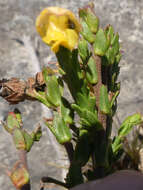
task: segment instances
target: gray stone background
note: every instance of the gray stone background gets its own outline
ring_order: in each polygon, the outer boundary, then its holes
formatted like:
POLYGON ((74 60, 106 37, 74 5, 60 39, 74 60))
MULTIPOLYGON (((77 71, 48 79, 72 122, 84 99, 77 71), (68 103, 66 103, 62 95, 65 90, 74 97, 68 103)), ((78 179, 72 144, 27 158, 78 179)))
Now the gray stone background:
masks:
MULTIPOLYGON (((78 8, 87 4, 88 0, 0 0, 0 79, 4 78, 17 77, 24 79, 33 75, 41 69, 43 65, 47 65, 50 60, 55 60, 54 54, 49 49, 46 45, 42 43, 35 29, 35 19, 42 9, 48 6, 59 6, 70 9, 77 14, 78 8), (37 45, 37 40, 39 43, 39 47, 40 55, 39 59, 35 56, 34 51, 37 45), (19 40, 24 41, 24 46, 17 42, 19 40)), ((143 0, 94 0, 95 10, 100 19, 100 23, 104 27, 110 23, 119 33, 122 46, 123 54, 122 60, 120 64, 121 68, 121 73, 119 79, 121 82, 121 92, 119 98, 117 116, 121 122, 128 115, 137 112, 143 112, 143 85, 143 76, 142 72, 143 66, 143 0)), ((42 124, 43 130, 43 136, 39 143, 36 142, 28 156, 29 167, 32 181, 32 189, 39 190, 39 181, 42 176, 51 176, 62 180, 65 176, 68 165, 65 152, 62 147, 58 145, 53 137, 42 123, 42 117, 51 115, 50 114, 49 110, 37 102, 32 102, 26 101, 17 105, 10 105, 4 100, 0 98, 0 120, 3 120, 9 111, 12 111, 15 107, 19 108, 22 113, 24 122, 24 127, 31 131, 39 122, 42 124)), ((6 190, 8 189, 13 190, 14 188, 9 179, 4 172, 4 166, 6 165, 11 166, 17 160, 16 151, 12 143, 10 136, 0 127, 0 189, 6 190)), ((49 185, 47 189, 62 189, 55 186, 49 185)), ((115 124, 118 125, 117 118, 115 119, 115 124)))

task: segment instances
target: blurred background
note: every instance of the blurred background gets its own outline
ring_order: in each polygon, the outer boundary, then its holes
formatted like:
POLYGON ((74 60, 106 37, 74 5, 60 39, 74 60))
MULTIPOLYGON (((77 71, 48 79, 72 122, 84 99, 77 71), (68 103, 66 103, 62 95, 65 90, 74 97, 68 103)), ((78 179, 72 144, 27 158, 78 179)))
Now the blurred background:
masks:
MULTIPOLYGON (((35 75, 44 65, 47 66, 49 61, 57 61, 54 55, 50 50, 41 40, 36 31, 35 26, 35 21, 37 16, 43 8, 50 6, 58 6, 70 9, 72 11, 77 15, 79 8, 87 4, 89 0, 0 0, 0 80, 4 78, 18 77, 24 79, 35 75), (39 52, 39 56, 36 55, 36 48, 39 52)), ((95 11, 100 20, 101 27, 104 27, 109 24, 113 25, 115 31, 119 33, 123 56, 120 63, 121 71, 119 78, 121 82, 121 92, 118 101, 118 107, 117 114, 114 119, 114 125, 116 129, 119 125, 119 123, 123 121, 125 117, 136 112, 140 112, 143 113, 143 36, 143 0, 93 0, 95 7, 95 11)), ((68 165, 66 154, 63 148, 57 144, 54 138, 42 122, 43 117, 49 117, 51 113, 48 109, 37 102, 31 102, 27 101, 14 105, 10 105, 0 97, 0 120, 3 120, 9 111, 13 111, 14 108, 18 108, 22 112, 24 127, 30 131, 40 123, 41 123, 43 130, 43 135, 39 143, 35 143, 32 149, 28 155, 28 160, 31 178, 32 180, 32 189, 39 190, 40 178, 43 176, 48 176, 63 180, 65 177, 68 165)), ((6 190, 8 189, 15 190, 9 179, 4 172, 4 165, 12 166, 17 159, 15 147, 13 146, 11 137, 3 130, 0 124, 0 189, 6 190)), ((47 189, 62 189, 50 184, 47 189)))

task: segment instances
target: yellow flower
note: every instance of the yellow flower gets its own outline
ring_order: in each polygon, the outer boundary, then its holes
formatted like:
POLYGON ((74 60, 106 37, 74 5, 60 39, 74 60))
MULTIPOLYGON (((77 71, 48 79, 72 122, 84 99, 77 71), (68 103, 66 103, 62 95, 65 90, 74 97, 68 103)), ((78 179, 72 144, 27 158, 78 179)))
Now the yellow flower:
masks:
POLYGON ((72 12, 66 9, 57 7, 48 7, 43 10, 37 18, 36 23, 36 28, 40 35, 43 41, 50 46, 51 46, 52 51, 56 52, 54 53, 58 52, 60 46, 63 46, 71 50, 75 47, 78 41, 78 36, 80 29, 80 25, 78 21, 72 12))

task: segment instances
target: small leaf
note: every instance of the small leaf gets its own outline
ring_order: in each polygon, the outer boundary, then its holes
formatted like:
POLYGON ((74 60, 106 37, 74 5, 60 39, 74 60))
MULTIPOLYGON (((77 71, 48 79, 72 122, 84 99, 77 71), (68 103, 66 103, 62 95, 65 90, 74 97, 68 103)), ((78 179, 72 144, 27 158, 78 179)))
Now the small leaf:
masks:
POLYGON ((47 100, 52 104, 57 107, 58 106, 60 105, 61 101, 61 90, 60 90, 57 78, 55 75, 49 76, 47 70, 48 69, 43 69, 44 81, 45 79, 46 86, 45 95, 47 100))
POLYGON ((93 33, 91 31, 89 27, 86 22, 82 20, 81 22, 82 28, 82 29, 81 33, 85 40, 86 40, 90 43, 93 43, 95 41, 95 37, 93 33))
POLYGON ((95 96, 85 95, 81 93, 78 93, 77 96, 77 103, 80 108, 84 108, 92 112, 94 112, 95 108, 96 100, 95 96))
POLYGON ((122 138, 129 134, 129 133, 133 128, 133 127, 142 123, 143 121, 143 119, 141 115, 137 113, 127 117, 123 122, 118 131, 118 135, 115 139, 112 145, 113 151, 114 152, 120 151, 119 150, 122 146, 122 138))
POLYGON ((10 178, 12 182, 16 188, 17 189, 23 189, 24 186, 29 183, 30 179, 30 176, 26 168, 22 165, 20 167, 19 165, 16 169, 14 166, 12 173, 10 174, 10 178))
POLYGON ((80 117, 80 118, 82 125, 89 127, 94 127, 98 130, 101 130, 102 128, 102 126, 98 119, 96 110, 95 113, 89 111, 85 109, 81 109, 78 105, 74 104, 72 104, 72 108, 75 109, 75 110, 78 114, 80 117))
POLYGON ((137 113, 138 114, 134 114, 132 115, 127 117, 122 124, 119 129, 118 134, 123 137, 124 136, 125 136, 131 131, 134 126, 142 123, 143 122, 142 117, 141 115, 137 113))
POLYGON ((10 133, 12 133, 15 128, 21 128, 21 126, 17 118, 15 113, 14 112, 10 112, 9 111, 8 116, 6 120, 6 124, 4 126, 6 130, 10 133))
POLYGON ((49 108, 53 108, 55 106, 53 105, 51 104, 53 103, 49 102, 48 101, 46 98, 45 92, 40 91, 36 92, 35 90, 34 95, 35 93, 35 98, 45 105, 49 108))
POLYGON ((108 94, 107 89, 103 84, 100 89, 100 92, 99 105, 100 110, 105 114, 110 114, 111 110, 111 107, 110 102, 108 98, 108 94))
POLYGON ((29 152, 34 142, 34 141, 31 136, 32 135, 29 135, 25 130, 22 132, 25 140, 26 146, 26 151, 29 152))
POLYGON ((20 129, 16 128, 13 132, 13 140, 15 145, 17 149, 26 150, 26 145, 24 137, 22 131, 20 129))
POLYGON ((90 11, 87 12, 86 22, 89 27, 91 31, 91 32, 96 33, 98 30, 99 24, 99 20, 97 16, 90 11))
POLYGON ((70 142, 70 141, 72 137, 69 127, 67 126, 65 122, 61 116, 59 116, 59 114, 55 112, 54 114, 54 118, 53 123, 52 125, 48 123, 46 123, 48 127, 54 135, 59 143, 62 144, 69 142, 70 142))
POLYGON ((73 118, 73 112, 72 114, 73 111, 70 106, 70 103, 64 98, 62 98, 61 110, 61 114, 65 122, 66 123, 71 124, 73 121, 72 116, 73 118))
POLYGON ((94 60, 91 56, 87 64, 86 73, 86 77, 89 83, 94 84, 96 84, 98 81, 98 75, 95 61, 94 60))
POLYGON ((106 52, 109 47, 110 43, 110 41, 106 35, 106 34, 103 29, 99 29, 97 33, 96 32, 95 40, 93 45, 94 49, 94 53, 97 55, 101 56, 105 55, 106 52))
POLYGON ((118 91, 116 91, 116 92, 112 98, 110 105, 111 103, 111 107, 112 107, 114 103, 120 92, 118 91))
POLYGON ((106 34, 110 40, 110 43, 113 39, 114 35, 114 30, 112 26, 111 25, 107 26, 107 28, 105 30, 106 34))
POLYGON ((90 54, 88 48, 88 44, 86 40, 82 39, 83 40, 80 40, 78 44, 78 48, 79 54, 83 62, 83 63, 88 59, 90 54))

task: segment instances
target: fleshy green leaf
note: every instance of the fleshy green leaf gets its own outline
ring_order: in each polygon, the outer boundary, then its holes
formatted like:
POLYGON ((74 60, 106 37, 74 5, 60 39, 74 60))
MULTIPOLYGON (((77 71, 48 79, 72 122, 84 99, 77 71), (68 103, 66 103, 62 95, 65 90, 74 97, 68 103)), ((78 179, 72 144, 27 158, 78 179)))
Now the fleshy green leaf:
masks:
POLYGON ((44 69, 43 70, 43 74, 46 85, 46 89, 45 94, 46 98, 49 102, 55 106, 59 106, 61 102, 61 91, 59 87, 58 81, 56 76, 54 75, 49 76, 46 68, 44 69))
POLYGON ((83 63, 88 59, 90 54, 88 48, 88 44, 86 40, 82 39, 83 40, 80 40, 78 44, 78 48, 79 54, 83 62, 83 63))
POLYGON ((55 112, 54 117, 53 124, 46 123, 48 127, 54 135, 59 143, 62 144, 67 143, 65 142, 70 142, 70 141, 72 137, 69 127, 67 126, 64 120, 60 115, 59 117, 59 114, 55 112))
POLYGON ((108 37, 107 38, 106 34, 103 29, 99 29, 97 33, 96 32, 95 40, 93 45, 94 49, 94 53, 97 55, 101 56, 105 55, 106 52, 109 47, 110 43, 110 41, 108 37))
POLYGON ((72 104, 72 108, 77 112, 80 117, 80 122, 81 120, 82 125, 89 127, 94 127, 98 130, 101 130, 102 128, 102 126, 98 119, 96 110, 95 113, 92 112, 85 109, 81 109, 78 105, 74 104, 72 104))
POLYGON ((89 82, 89 83, 94 84, 96 84, 98 81, 98 75, 96 67, 96 64, 93 58, 91 56, 87 64, 86 73, 86 77, 89 82))
POLYGON ((82 29, 81 33, 85 40, 86 39, 89 43, 93 43, 95 41, 95 37, 93 33, 91 31, 89 27, 85 21, 83 20, 81 21, 82 29))
POLYGON ((114 152, 118 151, 122 146, 122 138, 129 134, 131 130, 132 130, 134 126, 141 124, 143 121, 143 119, 141 115, 137 113, 127 117, 123 122, 118 131, 118 135, 115 139, 112 145, 113 151, 114 152))
POLYGON ((105 114, 110 114, 111 110, 111 107, 110 102, 108 98, 108 96, 107 87, 103 85, 102 85, 100 89, 100 92, 99 105, 100 110, 105 114))
POLYGON ((25 140, 26 147, 26 151, 29 152, 34 142, 34 141, 31 136, 32 135, 29 135, 25 130, 22 132, 25 140))
POLYGON ((13 140, 16 147, 18 149, 26 150, 26 145, 24 137, 22 131, 20 129, 16 128, 13 132, 13 140))
POLYGON ((95 15, 90 11, 87 12, 86 22, 89 27, 91 31, 91 32, 96 33, 98 30, 99 24, 99 20, 97 16, 95 15))
POLYGON ((73 114, 69 103, 65 98, 62 98, 61 110, 61 114, 65 122, 66 123, 71 124, 73 121, 72 116, 73 118, 73 114))

